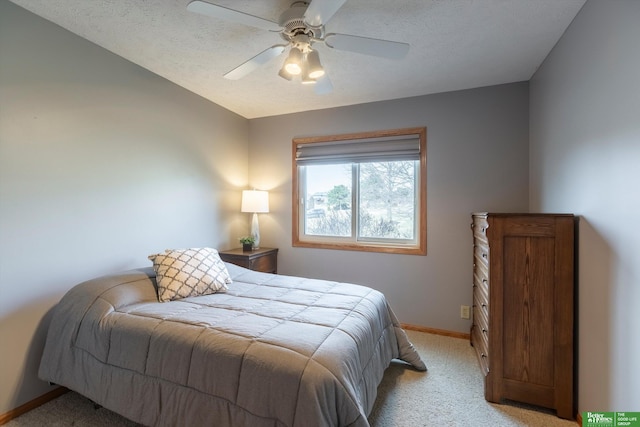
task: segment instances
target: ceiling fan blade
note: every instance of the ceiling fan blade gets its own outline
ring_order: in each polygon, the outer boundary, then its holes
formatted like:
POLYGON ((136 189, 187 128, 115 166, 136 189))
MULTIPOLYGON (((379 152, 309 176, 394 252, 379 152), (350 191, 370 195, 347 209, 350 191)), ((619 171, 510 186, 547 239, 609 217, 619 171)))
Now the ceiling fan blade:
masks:
POLYGON ((406 43, 383 40, 343 34, 330 33, 325 36, 325 43, 328 47, 352 52, 393 59, 402 59, 409 51, 410 45, 406 43))
POLYGON ((319 27, 326 24, 343 5, 347 0, 312 0, 304 14, 304 23, 312 27, 319 27))
POLYGON ((238 23, 249 26, 270 31, 280 31, 281 27, 277 23, 261 18, 241 12, 221 6, 198 0, 196 0, 189 3, 187 6, 188 11, 224 20, 229 22, 238 23))
POLYGON ((275 45, 266 49, 232 70, 223 75, 224 77, 231 80, 237 80, 247 75, 262 65, 281 54, 285 49, 287 45, 275 45))
POLYGON ((331 92, 333 90, 333 86, 331 81, 327 75, 326 73, 325 75, 318 79, 314 85, 314 90, 316 94, 321 95, 327 94, 331 92))

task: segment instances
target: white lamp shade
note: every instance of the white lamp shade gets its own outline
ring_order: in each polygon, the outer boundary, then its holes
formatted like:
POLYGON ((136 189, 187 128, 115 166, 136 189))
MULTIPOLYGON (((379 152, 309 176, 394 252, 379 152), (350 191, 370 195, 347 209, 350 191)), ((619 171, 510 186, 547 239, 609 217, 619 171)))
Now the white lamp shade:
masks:
POLYGON ((308 77, 315 80, 325 75, 325 71, 321 64, 318 52, 315 50, 311 50, 313 51, 308 52, 306 56, 307 64, 307 69, 308 77))
POLYGON ((301 73, 301 69, 303 60, 303 55, 302 51, 295 47, 290 50, 289 55, 284 64, 284 68, 289 74, 293 75, 297 75, 301 73))
POLYGON ((253 190, 243 190, 242 195, 241 212, 254 213, 269 213, 269 204, 268 193, 267 191, 253 190))

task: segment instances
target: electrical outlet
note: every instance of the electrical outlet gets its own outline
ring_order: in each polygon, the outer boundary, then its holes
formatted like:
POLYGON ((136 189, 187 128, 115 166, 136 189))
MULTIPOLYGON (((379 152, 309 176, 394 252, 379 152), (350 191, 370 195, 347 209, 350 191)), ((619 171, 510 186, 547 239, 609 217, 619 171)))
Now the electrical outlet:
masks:
POLYGON ((460 308, 460 317, 464 319, 470 319, 470 306, 465 305, 461 305, 460 308))

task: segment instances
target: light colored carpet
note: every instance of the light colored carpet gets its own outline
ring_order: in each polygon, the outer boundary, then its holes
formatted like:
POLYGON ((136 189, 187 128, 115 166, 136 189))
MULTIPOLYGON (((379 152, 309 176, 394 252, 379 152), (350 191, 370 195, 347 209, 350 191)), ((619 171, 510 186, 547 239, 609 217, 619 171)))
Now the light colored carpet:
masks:
POLYGON ((492 404, 484 400, 484 381, 473 349, 467 340, 411 331, 406 331, 429 369, 426 373, 414 371, 396 363, 392 364, 387 370, 378 390, 377 400, 369 419, 372 427, 427 427, 444 426, 485 427, 490 426, 577 427, 577 422, 558 418, 550 411, 536 409, 520 404, 492 404))
MULTIPOLYGON (((408 331, 409 336, 428 367, 428 372, 417 372, 401 363, 394 362, 387 370, 378 391, 378 397, 369 419, 372 427, 436 427, 447 426, 482 427, 493 426, 576 427, 577 423, 557 418, 553 413, 515 404, 490 404, 483 399, 483 380, 472 348, 467 340, 447 337, 412 331, 408 331)), ((7 427, 70 426, 79 427, 135 427, 138 425, 103 408, 96 409, 92 403, 78 394, 70 392, 7 423, 7 427)))

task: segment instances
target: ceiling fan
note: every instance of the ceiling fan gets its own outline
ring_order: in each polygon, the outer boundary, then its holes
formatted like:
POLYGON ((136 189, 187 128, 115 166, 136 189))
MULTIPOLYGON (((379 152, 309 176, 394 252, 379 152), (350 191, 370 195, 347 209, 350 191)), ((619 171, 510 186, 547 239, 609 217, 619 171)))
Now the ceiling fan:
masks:
POLYGON ((297 1, 281 14, 278 23, 228 8, 198 0, 188 3, 187 10, 204 15, 273 32, 278 32, 287 43, 272 46, 264 50, 225 74, 225 78, 235 80, 240 79, 281 54, 289 47, 289 53, 279 73, 281 77, 290 80, 298 76, 303 84, 315 84, 315 92, 319 94, 329 93, 333 86, 320 62, 318 51, 312 47, 314 43, 323 43, 330 48, 392 59, 402 59, 409 51, 409 44, 405 43, 337 33, 325 33, 325 25, 347 0, 327 0, 297 1))

